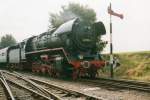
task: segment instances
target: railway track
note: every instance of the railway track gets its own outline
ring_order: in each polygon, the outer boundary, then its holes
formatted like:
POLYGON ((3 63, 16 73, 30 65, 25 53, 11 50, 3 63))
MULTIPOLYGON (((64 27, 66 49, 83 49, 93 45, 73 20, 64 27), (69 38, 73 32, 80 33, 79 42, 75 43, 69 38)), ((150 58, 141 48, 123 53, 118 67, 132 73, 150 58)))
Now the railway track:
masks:
POLYGON ((16 75, 11 74, 13 73, 6 72, 2 72, 3 75, 9 86, 12 90, 12 93, 15 99, 14 98, 14 100, 18 99, 16 100, 59 100, 60 98, 43 89, 43 88, 33 82, 29 80, 16 75))
POLYGON ((7 79, 2 71, 0 71, 0 75, 1 79, 0 78, 1 82, 1 86, 2 86, 0 89, 0 100, 37 100, 38 96, 40 99, 38 100, 44 100, 42 99, 46 100, 50 100, 51 99, 46 99, 38 94, 33 92, 32 90, 29 91, 26 87, 22 86, 17 83, 15 83, 12 81, 7 79))
POLYGON ((98 78, 94 79, 80 79, 75 81, 78 82, 82 82, 84 84, 94 85, 99 86, 103 86, 114 90, 117 89, 115 90, 122 89, 128 89, 133 90, 144 91, 149 93, 150 91, 150 83, 146 82, 138 81, 131 80, 119 79, 102 78, 98 78))
POLYGON ((12 94, 12 93, 3 75, 1 71, 0 73, 0 100, 15 100, 13 95, 12 94))
MULTIPOLYGON (((39 79, 41 78, 30 77, 29 78, 27 74, 23 74, 16 72, 11 73, 3 71, 5 72, 3 73, 11 74, 9 75, 14 76, 19 78, 23 78, 27 80, 31 80, 29 81, 33 82, 38 85, 44 89, 43 91, 45 91, 45 90, 57 96, 58 98, 56 100, 87 100, 107 100, 105 99, 100 97, 89 95, 86 94, 81 92, 67 89, 64 89, 64 86, 63 88, 55 84, 49 83, 49 82, 45 80, 46 81, 39 79)), ((77 82, 85 84, 94 86, 107 87, 107 89, 115 90, 119 91, 117 90, 127 90, 125 89, 134 90, 145 91, 149 93, 150 91, 150 83, 141 82, 125 80, 111 79, 102 78, 98 78, 93 80, 89 79, 80 79, 75 82, 77 82)), ((48 97, 50 96, 45 95, 48 97)))
POLYGON ((24 76, 16 72, 14 73, 10 73, 5 71, 4 73, 8 74, 14 77, 16 77, 20 79, 21 79, 25 80, 24 79, 29 81, 35 85, 39 87, 41 88, 39 89, 43 89, 41 90, 49 94, 50 93, 56 96, 58 98, 54 98, 54 100, 106 100, 106 99, 99 97, 94 96, 85 94, 81 92, 67 89, 63 88, 59 86, 57 86, 53 84, 48 83, 48 82, 33 78, 29 78, 26 76, 24 76))
POLYGON ((124 89, 129 89, 141 91, 150 92, 150 83, 142 82, 135 81, 131 80, 125 80, 121 79, 123 80, 119 79, 121 80, 116 79, 104 78, 97 78, 93 80, 91 79, 81 79, 78 81, 82 82, 86 83, 84 82, 91 84, 91 83, 95 85, 99 85, 103 86, 101 85, 108 87, 112 87, 124 89))
POLYGON ((32 78, 30 78, 30 79, 38 84, 42 85, 47 89, 52 92, 53 92, 58 95, 64 100, 66 99, 69 100, 78 100, 76 99, 83 100, 105 100, 103 98, 99 97, 93 97, 95 96, 85 94, 81 92, 68 89, 63 88, 55 85, 53 84, 49 84, 48 82, 32 78))
POLYGON ((0 100, 7 100, 7 96, 5 90, 5 88, 1 79, 0 84, 0 100))

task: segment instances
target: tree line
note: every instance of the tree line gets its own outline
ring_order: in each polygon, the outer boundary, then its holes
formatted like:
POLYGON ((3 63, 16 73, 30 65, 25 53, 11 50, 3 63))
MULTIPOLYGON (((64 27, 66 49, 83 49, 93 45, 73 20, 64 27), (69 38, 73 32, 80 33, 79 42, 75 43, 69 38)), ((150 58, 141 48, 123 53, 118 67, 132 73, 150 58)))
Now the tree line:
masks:
POLYGON ((3 36, 0 38, 0 48, 3 48, 14 45, 17 43, 15 38, 10 34, 7 34, 3 36))
POLYGON ((69 3, 68 5, 64 5, 61 7, 61 11, 58 13, 50 13, 49 22, 49 29, 54 28, 56 28, 65 22, 74 18, 78 18, 83 21, 87 23, 87 24, 91 24, 95 22, 96 20, 96 15, 95 11, 87 6, 85 6, 75 3, 69 3))

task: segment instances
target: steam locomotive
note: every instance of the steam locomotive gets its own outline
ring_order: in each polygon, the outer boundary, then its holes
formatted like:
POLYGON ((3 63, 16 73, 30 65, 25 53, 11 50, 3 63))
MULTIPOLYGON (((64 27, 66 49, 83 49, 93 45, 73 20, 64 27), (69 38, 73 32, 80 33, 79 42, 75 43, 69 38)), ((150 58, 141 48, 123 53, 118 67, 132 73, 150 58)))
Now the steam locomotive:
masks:
POLYGON ((16 45, 5 48, 0 50, 0 65, 4 65, 11 69, 11 68, 15 69, 17 68, 25 70, 26 69, 32 70, 32 72, 43 73, 47 73, 51 76, 54 77, 67 76, 71 77, 75 79, 82 76, 88 76, 93 78, 96 77, 97 71, 103 67, 104 67, 105 63, 105 62, 101 57, 101 55, 97 49, 97 44, 98 40, 101 36, 106 34, 105 25, 101 22, 97 22, 89 25, 82 21, 77 18, 72 20, 68 21, 61 25, 57 28, 47 32, 41 34, 37 36, 33 36, 25 40, 24 40, 16 45))

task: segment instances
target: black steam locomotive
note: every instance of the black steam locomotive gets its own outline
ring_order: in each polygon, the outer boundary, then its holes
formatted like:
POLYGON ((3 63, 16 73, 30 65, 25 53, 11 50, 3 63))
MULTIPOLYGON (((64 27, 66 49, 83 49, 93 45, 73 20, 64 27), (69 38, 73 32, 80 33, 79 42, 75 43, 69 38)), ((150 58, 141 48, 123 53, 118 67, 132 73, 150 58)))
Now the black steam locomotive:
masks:
POLYGON ((105 62, 101 57, 98 50, 97 49, 97 43, 100 37, 106 33, 105 27, 103 23, 101 22, 94 23, 91 25, 85 23, 77 18, 69 21, 63 24, 59 27, 48 32, 43 33, 38 36, 33 36, 14 46, 8 47, 0 50, 0 63, 7 64, 9 68, 15 68, 26 69, 30 69, 34 72, 38 72, 47 73, 51 76, 53 76, 58 77, 63 75, 68 76, 72 76, 74 79, 81 76, 86 76, 95 77, 97 73, 98 69, 102 68, 105 64, 105 62))

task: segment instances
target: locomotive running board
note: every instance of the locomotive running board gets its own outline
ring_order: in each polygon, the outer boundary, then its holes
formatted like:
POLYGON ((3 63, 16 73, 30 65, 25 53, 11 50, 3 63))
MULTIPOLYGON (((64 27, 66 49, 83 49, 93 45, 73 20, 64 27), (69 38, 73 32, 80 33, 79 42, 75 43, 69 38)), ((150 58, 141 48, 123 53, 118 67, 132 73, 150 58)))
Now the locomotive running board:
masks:
POLYGON ((64 49, 65 48, 53 48, 55 49, 51 49, 41 50, 30 52, 25 53, 25 55, 29 55, 34 54, 47 52, 58 51, 62 51, 64 55, 68 62, 69 63, 70 63, 69 58, 68 60, 67 54, 64 49))

